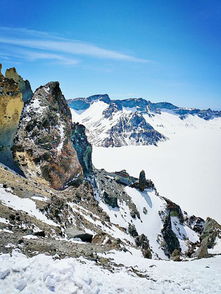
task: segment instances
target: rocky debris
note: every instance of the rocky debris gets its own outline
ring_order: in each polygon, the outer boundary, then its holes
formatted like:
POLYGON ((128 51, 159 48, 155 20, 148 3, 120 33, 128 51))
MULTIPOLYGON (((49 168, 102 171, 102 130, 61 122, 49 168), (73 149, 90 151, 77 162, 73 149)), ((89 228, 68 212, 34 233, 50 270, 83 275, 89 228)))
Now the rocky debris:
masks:
POLYGON ((143 169, 140 173, 139 177, 139 181, 137 181, 132 184, 131 183, 131 187, 138 189, 142 192, 146 189, 153 189, 155 188, 154 183, 150 180, 149 179, 147 180, 145 175, 145 171, 143 169))
POLYGON ((92 157, 92 145, 88 142, 87 137, 85 133, 85 127, 81 124, 77 123, 73 125, 72 130, 72 135, 71 137, 73 145, 77 153, 78 159, 82 167, 85 177, 91 176, 93 172, 92 157))
POLYGON ((19 89, 20 90, 22 94, 22 98, 25 103, 31 99, 33 95, 33 93, 30 84, 28 80, 23 80, 23 78, 17 73, 15 68, 14 67, 6 70, 5 76, 6 78, 14 80, 18 85, 19 89))
POLYGON ((116 180, 116 175, 113 173, 106 172, 105 170, 95 170, 95 177, 97 183, 98 191, 98 192, 103 202, 106 203, 104 199, 104 195, 105 196, 107 201, 112 203, 115 208, 119 208, 119 203, 122 201, 126 202, 130 210, 131 217, 135 219, 136 217, 140 219, 140 214, 136 206, 133 202, 131 198, 124 192, 125 184, 121 184, 117 179, 118 179, 118 174, 116 180), (108 198, 107 200, 107 194, 110 199, 110 202, 108 198))
POLYGON ((145 235, 143 234, 140 235, 135 238, 135 240, 136 246, 141 248, 142 253, 145 259, 146 258, 151 259, 152 257, 152 255, 151 250, 149 245, 149 241, 145 235))
POLYGON ((180 244, 178 239, 172 229, 170 215, 167 215, 164 219, 164 221, 163 228, 161 232, 165 242, 165 253, 167 256, 171 256, 171 255, 176 249, 180 251, 180 244))
POLYGON ((93 196, 93 190, 88 182, 83 182, 79 188, 69 187, 64 190, 55 190, 45 185, 31 179, 24 178, 5 169, 0 166, 0 182, 4 188, 16 194, 20 198, 29 199, 35 202, 37 209, 50 220, 53 220, 57 226, 50 225, 27 213, 25 211, 13 209, 0 202, 0 251, 6 253, 10 252, 15 248, 19 248, 21 251, 29 256, 40 253, 53 254, 57 254, 61 257, 70 256, 82 256, 89 257, 99 252, 105 252, 112 249, 119 249, 121 245, 121 240, 103 232, 100 225, 107 228, 111 227, 110 221, 107 217, 106 213, 99 207, 93 196), (79 238, 84 241, 87 246, 74 240, 69 229, 74 227, 76 229, 74 237, 79 238), (81 205, 75 204, 80 197, 81 205), (87 229, 94 232, 94 235, 88 233, 87 229), (90 242, 94 244, 90 247, 90 242), (5 222, 1 222, 2 218, 5 222), (94 222, 98 222, 98 225, 94 222))
POLYGON ((15 164, 12 157, 11 148, 13 141, 19 122, 24 103, 23 104, 22 98, 22 94, 19 88, 17 83, 13 80, 3 76, 4 75, 0 74, 0 162, 6 165, 12 169, 15 169, 18 173, 19 169, 15 164))
POLYGON ((47 183, 52 187, 56 189, 62 189, 70 181, 78 178, 82 176, 82 168, 78 160, 76 152, 71 141, 72 127, 71 114, 64 97, 60 89, 58 82, 51 82, 43 86, 39 87, 35 92, 31 100, 26 103, 20 122, 19 127, 14 140, 13 151, 14 158, 26 176, 41 182, 47 183))

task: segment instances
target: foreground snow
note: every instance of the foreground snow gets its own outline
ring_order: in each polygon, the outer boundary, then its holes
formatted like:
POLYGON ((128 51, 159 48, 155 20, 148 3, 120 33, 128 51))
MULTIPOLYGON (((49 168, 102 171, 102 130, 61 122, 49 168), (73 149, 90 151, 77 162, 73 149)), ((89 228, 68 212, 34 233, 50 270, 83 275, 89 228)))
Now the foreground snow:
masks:
POLYGON ((41 293, 48 294, 53 293, 58 294, 99 293, 108 294, 112 293, 155 294, 193 294, 221 294, 221 274, 220 270, 221 264, 221 256, 208 259, 185 262, 176 262, 149 260, 142 258, 137 250, 134 250, 133 254, 129 252, 110 252, 106 257, 112 257, 116 264, 123 264, 126 266, 115 267, 114 271, 110 272, 90 261, 70 258, 59 260, 53 260, 50 256, 39 255, 32 258, 28 258, 15 251, 11 257, 5 254, 0 256, 0 293, 9 294, 23 293, 24 294, 37 294, 41 293), (144 277, 139 277, 135 272, 139 272, 144 277))

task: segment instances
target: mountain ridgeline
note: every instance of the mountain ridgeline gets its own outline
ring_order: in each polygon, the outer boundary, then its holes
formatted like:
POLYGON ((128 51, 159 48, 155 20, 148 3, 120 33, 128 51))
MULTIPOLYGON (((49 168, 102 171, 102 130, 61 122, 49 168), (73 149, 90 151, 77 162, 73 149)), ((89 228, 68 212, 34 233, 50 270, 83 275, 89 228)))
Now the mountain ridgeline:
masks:
MULTIPOLYGON (((165 197, 160 196, 153 182, 147 178, 144 171, 140 172, 139 178, 130 176, 125 170, 109 172, 94 168, 92 161, 92 145, 88 142, 84 125, 77 123, 72 123, 72 114, 62 93, 58 82, 51 82, 39 87, 34 93, 24 90, 21 78, 17 79, 9 78, 0 75, 1 90, 0 95, 1 111, 0 162, 5 165, 0 165, 0 252, 11 253, 15 247, 28 256, 32 256, 39 253, 45 253, 61 257, 72 256, 76 257, 83 256, 96 261, 102 265, 107 264, 108 260, 100 257, 98 253, 102 253, 112 250, 129 251, 133 248, 141 252, 145 258, 181 260, 185 260, 189 257, 207 257, 211 255, 208 249, 213 249, 220 240, 221 228, 217 222, 209 218, 205 220, 195 216, 190 216, 177 205, 165 197)), ((110 117, 122 107, 139 108, 139 114, 136 110, 130 118, 112 127, 119 133, 123 129, 133 133, 133 140, 140 140, 139 131, 142 135, 142 139, 152 144, 164 138, 144 121, 141 113, 147 111, 147 101, 142 99, 111 102, 108 95, 83 99, 78 99, 75 105, 77 111, 85 110, 93 102, 98 101, 105 104, 105 113, 102 105, 101 109, 104 116, 110 117), (134 129, 137 124, 139 129, 134 129)), ((112 144, 117 141, 112 137, 112 144)))
POLYGON ((111 147, 119 147, 129 145, 157 145, 159 141, 164 141, 168 138, 164 133, 164 128, 159 129, 159 123, 157 128, 152 125, 154 117, 159 117, 163 114, 167 113, 175 116, 181 120, 185 120, 188 116, 194 116, 207 121, 221 117, 221 111, 214 111, 210 109, 203 110, 192 108, 191 109, 179 107, 167 102, 153 103, 142 98, 134 98, 119 100, 111 100, 107 94, 102 95, 95 95, 85 98, 77 98, 68 100, 68 104, 73 111, 73 117, 74 121, 85 124, 88 131, 89 140, 94 146, 111 147))

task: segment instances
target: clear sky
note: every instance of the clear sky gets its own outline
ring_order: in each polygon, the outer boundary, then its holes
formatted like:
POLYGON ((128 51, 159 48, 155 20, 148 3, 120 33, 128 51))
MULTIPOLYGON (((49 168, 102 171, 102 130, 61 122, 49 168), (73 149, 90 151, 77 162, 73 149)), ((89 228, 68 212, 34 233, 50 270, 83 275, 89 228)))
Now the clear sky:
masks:
POLYGON ((154 101, 168 101, 180 106, 221 109, 221 1, 197 0, 166 0, 162 1, 140 0, 43 0, 34 1, 28 0, 1 0, 0 7, 0 61, 4 69, 15 65, 20 74, 31 82, 33 89, 49 81, 58 80, 66 98, 83 97, 99 93, 108 93, 111 98, 118 98, 141 97, 154 101))

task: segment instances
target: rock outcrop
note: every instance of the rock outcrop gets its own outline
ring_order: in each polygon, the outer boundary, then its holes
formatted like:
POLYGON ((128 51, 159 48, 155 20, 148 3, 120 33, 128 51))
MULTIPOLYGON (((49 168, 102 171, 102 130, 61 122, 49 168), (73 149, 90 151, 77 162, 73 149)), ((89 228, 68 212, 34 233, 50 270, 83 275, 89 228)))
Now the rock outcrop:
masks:
POLYGON ((72 130, 72 137, 71 135, 73 145, 77 153, 78 158, 81 165, 82 166, 85 177, 87 177, 91 176, 93 172, 92 157, 92 145, 88 142, 87 137, 85 133, 85 126, 77 123, 73 125, 72 130))
POLYGON ((19 165, 26 176, 48 184, 56 189, 62 189, 70 181, 77 179, 82 176, 82 168, 78 160, 76 152, 72 144, 71 139, 72 130, 71 113, 68 107, 65 99, 60 89, 58 82, 51 82, 43 86, 39 87, 35 92, 31 100, 26 103, 20 122, 18 131, 14 140, 13 151, 14 158, 19 165))
POLYGON ((22 98, 22 94, 17 83, 13 80, 8 78, 1 74, 1 65, 0 68, 0 162, 8 166, 13 169, 17 170, 13 161, 11 152, 11 148, 13 141, 18 125, 23 107, 24 104, 22 98))
POLYGON ((142 192, 146 189, 154 189, 154 184, 150 179, 146 179, 145 171, 143 170, 142 170, 139 175, 139 180, 135 182, 130 186, 140 190, 142 192))
POLYGON ((7 69, 5 75, 6 78, 14 80, 18 85, 19 89, 20 90, 22 94, 22 98, 24 102, 26 102, 30 100, 32 98, 33 94, 30 84, 28 80, 25 80, 17 73, 15 68, 13 67, 14 68, 7 69))
POLYGON ((162 233, 165 243, 165 253, 167 256, 171 256, 175 249, 180 251, 180 244, 178 239, 176 235, 172 229, 171 220, 170 216, 169 215, 165 218, 163 226, 162 233))
POLYGON ((221 239, 221 225, 218 223, 213 219, 208 217, 205 222, 203 231, 200 237, 201 243, 199 248, 193 255, 193 257, 202 258, 208 257, 209 256, 208 249, 212 249, 216 245, 216 241, 219 239, 221 239))

